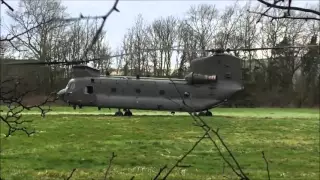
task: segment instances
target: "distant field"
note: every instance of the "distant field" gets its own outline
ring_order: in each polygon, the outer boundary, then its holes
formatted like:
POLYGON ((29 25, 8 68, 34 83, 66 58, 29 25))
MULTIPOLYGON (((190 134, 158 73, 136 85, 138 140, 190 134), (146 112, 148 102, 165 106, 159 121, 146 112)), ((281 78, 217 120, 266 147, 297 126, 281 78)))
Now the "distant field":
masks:
MULTIPOLYGON (((115 179, 129 179, 134 175, 138 179, 150 179, 156 175, 160 167, 166 164, 170 166, 184 153, 189 150, 197 139, 204 131, 192 125, 192 118, 185 116, 146 116, 122 117, 82 115, 49 115, 44 119, 32 114, 23 117, 35 120, 31 125, 39 132, 31 137, 19 133, 7 138, 1 137, 1 176, 7 179, 28 179, 32 180, 49 179, 63 179, 70 173, 73 168, 77 168, 73 179, 102 179, 104 170, 107 166, 111 152, 115 152, 117 156, 111 169, 111 176, 115 179)), ((238 109, 216 108, 213 113, 228 116, 206 117, 206 121, 215 128, 219 128, 222 136, 251 179, 267 179, 264 161, 260 152, 264 150, 270 166, 271 179, 319 179, 319 114, 318 110, 298 109, 238 109)), ((205 139, 185 160, 183 164, 193 166, 185 170, 176 169, 168 179, 188 179, 192 180, 213 179, 230 179, 234 177, 231 169, 226 167, 223 173, 223 162, 209 140, 205 139)), ((99 111, 91 108, 85 108, 81 111, 74 111, 79 113, 84 112, 90 113, 99 111)), ((68 112, 73 110, 56 107, 54 111, 68 112)), ((5 132, 5 126, 1 125, 1 133, 5 132)), ((110 113, 115 111, 101 110, 110 113)))

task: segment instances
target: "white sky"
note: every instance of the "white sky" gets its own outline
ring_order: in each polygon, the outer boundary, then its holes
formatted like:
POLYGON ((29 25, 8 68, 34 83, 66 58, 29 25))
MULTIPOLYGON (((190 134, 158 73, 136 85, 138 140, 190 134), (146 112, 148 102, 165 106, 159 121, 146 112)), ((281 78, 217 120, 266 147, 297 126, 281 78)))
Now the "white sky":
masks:
MULTIPOLYGON (((206 1, 194 0, 124 0, 119 0, 118 7, 121 13, 113 12, 106 22, 104 28, 107 32, 106 36, 113 53, 119 45, 120 46, 124 35, 127 31, 127 29, 132 27, 138 14, 142 14, 143 18, 148 22, 152 22, 153 20, 162 16, 164 17, 172 15, 176 17, 183 17, 184 13, 193 5, 204 4, 212 4, 216 5, 217 9, 224 9, 225 6, 234 4, 237 0, 208 0, 206 1)), ((104 15, 113 6, 114 0, 62 0, 62 4, 67 7, 67 12, 73 17, 78 17, 81 12, 84 16, 93 15, 91 16, 100 15, 104 15)), ((9 26, 12 21, 6 14, 8 8, 1 4, 1 35, 5 35, 7 31, 5 26, 9 26)), ((306 3, 311 4, 317 3, 319 0, 293 0, 293 6, 304 7, 306 3)), ((5 0, 8 4, 16 10, 18 10, 18 4, 19 0, 5 0)), ((243 5, 248 2, 254 4, 258 2, 255 0, 238 0, 239 4, 243 5)), ((175 67, 175 62, 172 58, 171 67, 175 67)), ((173 57, 176 55, 173 52, 173 57)))
MULTIPOLYGON (((135 19, 140 12, 144 18, 147 22, 151 22, 153 20, 162 16, 165 17, 171 15, 178 17, 182 17, 187 10, 193 5, 196 5, 204 3, 213 4, 219 9, 223 9, 227 5, 233 4, 236 0, 226 0, 222 1, 216 0, 199 1, 185 0, 176 1, 172 0, 142 0, 138 1, 134 0, 120 0, 118 6, 120 13, 114 12, 107 21, 104 28, 107 32, 108 41, 110 45, 113 50, 118 46, 119 46, 125 33, 128 28, 132 27, 135 19)), ((113 0, 63 0, 62 3, 67 7, 67 11, 71 14, 72 17, 79 17, 80 12, 84 15, 102 15, 106 13, 112 6, 114 2, 113 0)), ((2 24, 8 26, 12 22, 6 14, 7 8, 1 3, 1 16, 2 24)), ((320 0, 293 0, 294 5, 303 7, 305 3, 315 3, 320 0)), ((6 0, 7 3, 16 10, 18 10, 18 0, 6 0)), ((256 0, 240 0, 239 3, 244 4, 248 2, 256 3, 256 0)), ((1 25, 1 34, 4 35, 6 34, 6 28, 1 25)))

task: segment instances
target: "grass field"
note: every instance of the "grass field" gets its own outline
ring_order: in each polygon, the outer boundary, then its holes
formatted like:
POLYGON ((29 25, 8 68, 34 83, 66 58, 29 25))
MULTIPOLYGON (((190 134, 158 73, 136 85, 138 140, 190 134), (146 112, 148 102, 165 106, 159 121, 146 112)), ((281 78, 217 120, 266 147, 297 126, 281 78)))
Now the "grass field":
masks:
MULTIPOLYGON (((43 119, 36 115, 28 114, 22 118, 35 120, 30 125, 39 132, 29 138, 24 134, 18 133, 8 138, 4 138, 5 126, 1 125, 2 134, 1 139, 1 176, 6 179, 28 179, 32 180, 43 179, 62 179, 68 176, 73 168, 77 168, 72 179, 101 179, 107 166, 111 153, 115 152, 117 156, 114 160, 110 175, 115 179, 130 179, 132 175, 137 179, 150 179, 155 176, 161 167, 167 164, 171 167, 181 155, 188 151, 203 133, 200 128, 192 125, 193 121, 191 117, 185 116, 146 116, 118 117, 98 115, 85 115, 80 112, 99 112, 95 109, 85 108, 81 111, 70 108, 54 107, 55 112, 78 112, 78 114, 68 115, 49 115, 43 119)), ((266 167, 260 151, 265 151, 266 157, 269 161, 271 179, 319 179, 319 111, 304 109, 238 109, 216 108, 213 112, 220 116, 204 118, 213 128, 220 128, 219 132, 235 155, 240 164, 251 179, 267 179, 266 167)), ((230 179, 235 177, 230 168, 223 168, 223 161, 210 141, 205 138, 184 161, 183 165, 192 165, 191 168, 183 169, 179 168, 174 170, 169 179, 230 179)), ((107 110, 102 110, 101 112, 114 112, 107 110)))
MULTIPOLYGON (((296 108, 215 108, 211 110, 216 116, 233 117, 245 117, 268 118, 293 118, 291 117, 298 118, 314 118, 318 119, 320 114, 318 109, 296 108)), ((54 106, 50 107, 52 111, 47 114, 55 115, 56 113, 61 114, 80 114, 97 115, 104 114, 113 115, 116 109, 101 109, 100 112, 97 108, 91 107, 86 107, 79 109, 74 110, 71 106, 54 106)), ((133 114, 138 114, 142 113, 142 114, 165 115, 171 115, 171 113, 166 111, 157 111, 137 110, 133 110, 133 114)), ((32 114, 36 113, 39 114, 39 109, 32 109, 29 111, 25 111, 22 113, 28 114, 32 114)), ((176 112, 176 114, 189 115, 186 113, 176 112)), ((1 109, 6 109, 6 107, 2 105, 1 109)))

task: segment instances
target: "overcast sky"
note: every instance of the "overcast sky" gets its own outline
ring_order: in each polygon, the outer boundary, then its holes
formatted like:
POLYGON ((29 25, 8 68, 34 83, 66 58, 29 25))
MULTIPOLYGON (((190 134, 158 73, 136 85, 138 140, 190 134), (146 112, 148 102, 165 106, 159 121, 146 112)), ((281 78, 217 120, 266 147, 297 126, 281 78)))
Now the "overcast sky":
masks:
MULTIPOLYGON (((165 16, 173 15, 177 17, 182 17, 185 12, 193 5, 197 5, 203 3, 214 4, 219 9, 223 9, 227 5, 232 5, 236 0, 227 0, 221 1, 217 0, 199 1, 183 0, 178 1, 164 0, 160 1, 152 0, 142 0, 138 1, 132 0, 120 0, 118 6, 120 13, 114 12, 107 21, 105 25, 104 29, 107 30, 107 35, 110 46, 114 49, 120 44, 123 37, 127 29, 133 25, 135 19, 140 12, 144 18, 147 22, 151 22, 153 19, 158 18, 162 16, 167 17, 165 16)), ((113 4, 115 2, 112 0, 63 0, 62 2, 67 8, 67 10, 71 15, 76 17, 79 16, 80 12, 84 15, 102 15, 106 13, 113 4)), ((1 3, 1 16, 2 22, 6 25, 10 24, 10 19, 4 12, 8 9, 1 3)), ((315 3, 320 0, 293 0, 295 6, 300 6, 300 7, 307 3, 315 3)), ((18 0, 7 0, 5 1, 16 10, 18 10, 18 0)), ((253 4, 257 0, 240 0, 239 3, 244 4, 251 1, 253 4)), ((5 27, 1 26, 1 34, 4 35, 6 31, 5 32, 5 27)))

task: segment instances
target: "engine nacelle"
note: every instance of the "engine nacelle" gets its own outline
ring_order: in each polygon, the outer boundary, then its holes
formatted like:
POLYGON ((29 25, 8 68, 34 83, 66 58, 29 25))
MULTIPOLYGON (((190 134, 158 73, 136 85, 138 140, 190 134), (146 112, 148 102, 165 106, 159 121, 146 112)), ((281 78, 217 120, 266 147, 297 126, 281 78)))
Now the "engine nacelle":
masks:
POLYGON ((189 72, 189 74, 185 76, 185 80, 186 80, 188 84, 207 84, 212 83, 217 81, 217 76, 215 75, 205 75, 191 72, 190 74, 189 72))

